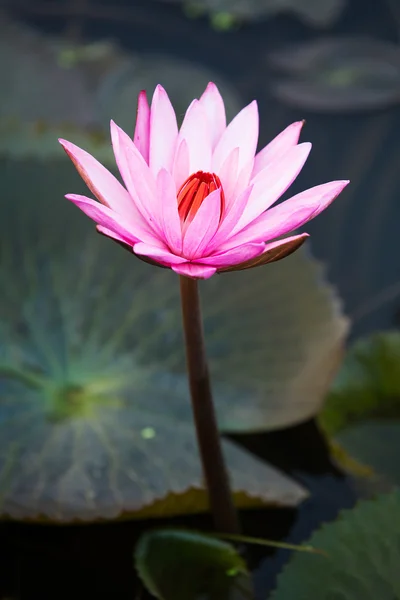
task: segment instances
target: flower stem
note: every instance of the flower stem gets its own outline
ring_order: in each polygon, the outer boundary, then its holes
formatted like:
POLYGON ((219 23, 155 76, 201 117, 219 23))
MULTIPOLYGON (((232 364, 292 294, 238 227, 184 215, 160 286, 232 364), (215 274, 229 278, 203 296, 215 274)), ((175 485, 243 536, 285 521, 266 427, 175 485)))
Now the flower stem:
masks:
POLYGON ((227 471, 223 455, 213 402, 205 348, 199 293, 197 281, 180 275, 180 288, 188 374, 194 420, 204 476, 208 492, 211 511, 217 531, 227 533, 240 533, 240 528, 237 514, 234 504, 227 471))

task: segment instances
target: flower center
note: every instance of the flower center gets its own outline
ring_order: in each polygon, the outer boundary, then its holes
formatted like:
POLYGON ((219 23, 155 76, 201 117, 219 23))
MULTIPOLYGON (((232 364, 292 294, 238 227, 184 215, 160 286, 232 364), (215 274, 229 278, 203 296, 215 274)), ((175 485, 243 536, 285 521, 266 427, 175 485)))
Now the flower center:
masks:
POLYGON ((222 217, 225 206, 225 198, 221 182, 218 176, 213 173, 199 171, 193 174, 184 182, 179 191, 177 196, 178 204, 178 210, 182 225, 188 226, 195 216, 200 207, 207 196, 217 189, 221 189, 220 202, 220 218, 222 217))

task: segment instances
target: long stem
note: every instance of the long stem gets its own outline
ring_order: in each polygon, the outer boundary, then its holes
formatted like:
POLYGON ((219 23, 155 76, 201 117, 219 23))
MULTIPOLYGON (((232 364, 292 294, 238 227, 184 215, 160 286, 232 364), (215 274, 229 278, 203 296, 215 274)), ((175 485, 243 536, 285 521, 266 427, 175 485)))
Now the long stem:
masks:
POLYGON ((187 366, 193 413, 204 476, 209 496, 210 507, 217 531, 227 533, 239 533, 240 529, 236 510, 234 504, 227 471, 222 451, 221 442, 216 419, 208 370, 204 339, 199 293, 196 280, 180 276, 180 286, 184 334, 185 338, 187 366))

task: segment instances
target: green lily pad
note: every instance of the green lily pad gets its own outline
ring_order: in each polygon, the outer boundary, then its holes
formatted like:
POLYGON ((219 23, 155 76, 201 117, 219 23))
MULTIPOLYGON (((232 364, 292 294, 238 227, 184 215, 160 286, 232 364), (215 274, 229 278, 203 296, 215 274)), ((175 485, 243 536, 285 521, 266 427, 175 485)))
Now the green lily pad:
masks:
MULTIPOLYGON (((338 459, 345 467, 349 467, 350 471, 354 470, 348 461, 356 459, 358 466, 366 465, 370 468, 369 475, 375 474, 391 483, 400 484, 400 472, 398 459, 400 448, 399 444, 400 434, 400 333, 395 330, 376 334, 356 342, 350 349, 328 395, 326 404, 319 418, 323 428, 334 442, 334 449, 338 459)), ((357 464, 353 464, 358 471, 357 464)))
MULTIPOLYGON (((96 234, 92 223, 61 197, 66 191, 84 189, 68 161, 6 161, 0 163, 4 194, 0 232, 2 262, 0 276, 3 297, 0 309, 1 350, 0 491, 2 513, 16 518, 47 519, 62 521, 108 519, 126 515, 139 517, 199 511, 207 507, 195 441, 186 379, 177 278, 172 272, 147 265, 108 240, 96 234)), ((248 431, 280 427, 307 419, 318 411, 340 355, 347 326, 331 289, 321 281, 321 268, 302 251, 281 262, 282 267, 217 276, 201 285, 207 342, 216 403, 221 430, 248 431)), ((280 505, 293 507, 307 495, 297 483, 230 443, 223 442, 238 506, 280 505)))
POLYGON ((390 418, 400 418, 400 333, 396 331, 378 333, 358 341, 350 348, 328 395, 326 403, 320 417, 321 424, 329 435, 333 436, 348 426, 373 418, 381 419, 390 418))
POLYGON ((135 566, 148 591, 155 597, 161 600, 223 600, 240 600, 251 598, 251 580, 244 561, 232 545, 212 537, 189 531, 165 529, 148 532, 141 537, 135 549, 135 566))
POLYGON ((325 525, 310 538, 309 544, 325 552, 325 556, 319 556, 296 553, 278 578, 276 591, 272 595, 271 600, 308 600, 312 599, 329 600, 400 600, 400 580, 398 574, 398 566, 400 562, 400 491, 381 496, 376 500, 362 502, 352 510, 344 511, 336 522, 325 525))

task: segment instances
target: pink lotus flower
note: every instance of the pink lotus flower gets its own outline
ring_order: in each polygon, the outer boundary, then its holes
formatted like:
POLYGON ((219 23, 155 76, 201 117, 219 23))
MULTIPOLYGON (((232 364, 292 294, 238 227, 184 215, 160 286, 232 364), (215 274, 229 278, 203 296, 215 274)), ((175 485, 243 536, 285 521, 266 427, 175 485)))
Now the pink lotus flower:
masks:
POLYGON ((167 94, 161 86, 156 87, 150 107, 144 91, 139 94, 136 126, 133 140, 111 121, 112 145, 119 170, 126 187, 122 186, 116 178, 90 155, 70 142, 59 140, 98 202, 84 196, 70 194, 65 196, 95 221, 99 232, 132 248, 135 255, 188 277, 206 279, 219 272, 249 268, 281 259, 297 249, 309 235, 304 233, 276 240, 301 226, 324 210, 347 185, 349 181, 334 181, 311 188, 271 208, 297 177, 311 150, 311 143, 298 143, 302 122, 293 123, 256 155, 259 121, 256 101, 248 104, 227 127, 223 100, 216 86, 211 82, 199 100, 194 100, 187 110, 179 130, 175 113, 167 94))

